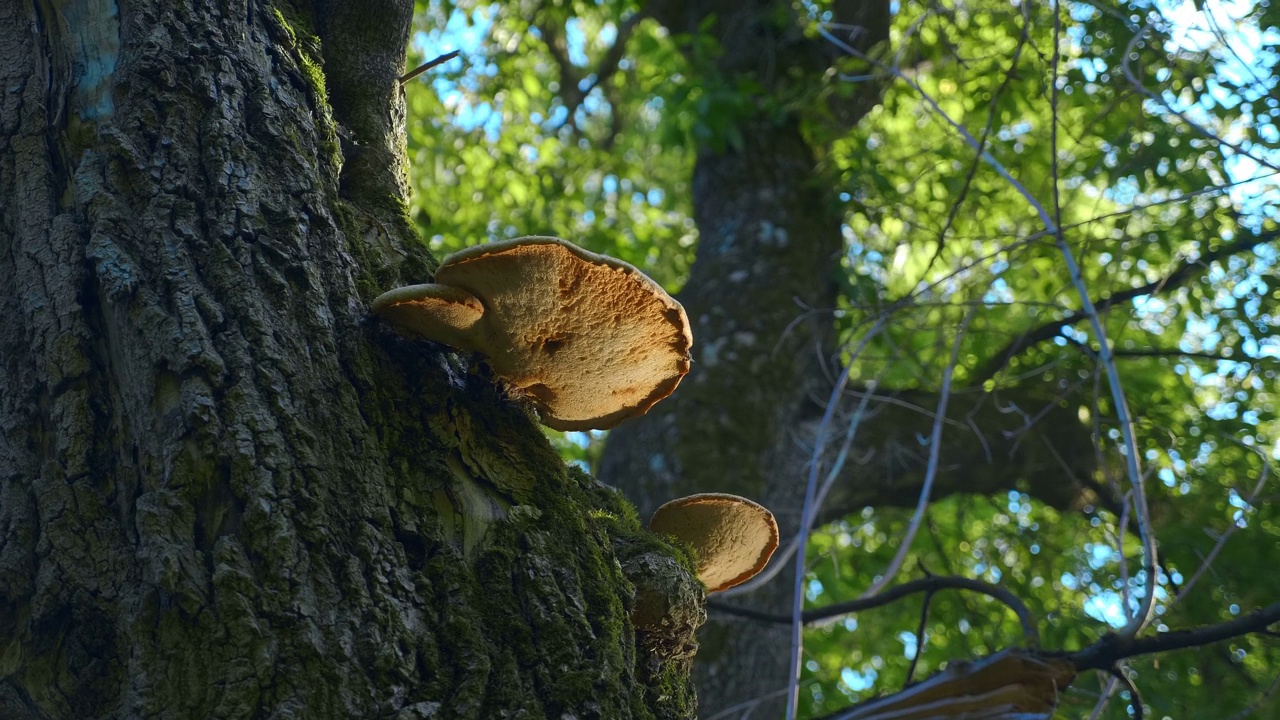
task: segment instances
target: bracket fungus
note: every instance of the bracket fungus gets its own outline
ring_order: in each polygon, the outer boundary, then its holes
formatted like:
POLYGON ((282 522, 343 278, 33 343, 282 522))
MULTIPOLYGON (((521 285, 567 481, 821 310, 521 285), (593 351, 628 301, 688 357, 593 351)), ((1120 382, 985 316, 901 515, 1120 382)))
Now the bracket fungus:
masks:
POLYGON ((566 241, 550 237, 525 237, 470 247, 446 257, 437 270, 435 283, 394 289, 375 298, 371 309, 401 333, 484 354, 496 374, 536 405, 544 423, 558 430, 609 429, 628 417, 640 415, 673 391, 690 368, 691 331, 683 308, 656 283, 626 262, 586 251, 566 241))
POLYGON ((692 546, 696 552, 698 577, 707 587, 709 592, 719 592, 744 582, 763 570, 779 543, 779 530, 772 513, 757 503, 732 494, 704 493, 673 500, 658 508, 649 523, 652 532, 672 535, 692 546))

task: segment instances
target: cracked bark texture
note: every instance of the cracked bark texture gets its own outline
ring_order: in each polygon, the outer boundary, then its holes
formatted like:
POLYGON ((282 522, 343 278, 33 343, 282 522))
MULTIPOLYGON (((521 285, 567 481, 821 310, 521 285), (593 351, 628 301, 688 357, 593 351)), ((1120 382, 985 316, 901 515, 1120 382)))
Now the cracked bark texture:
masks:
POLYGON ((528 412, 439 346, 403 341, 367 319, 367 302, 384 288, 427 279, 432 264, 404 218, 403 106, 397 85, 413 2, 315 3, 24 0, 0 3, 0 717, 7 718, 675 718, 692 716, 687 668, 693 629, 701 619, 701 590, 672 550, 644 534, 616 493, 563 466, 528 412), (675 619, 637 637, 630 626, 633 582, 671 605, 675 619))
MULTIPOLYGON (((757 112, 737 119, 742 144, 699 148, 692 185, 699 243, 689 279, 679 298, 690 316, 695 340, 693 368, 676 393, 645 416, 611 431, 601 463, 601 479, 624 490, 645 517, 666 500, 698 492, 735 492, 762 502, 777 515, 784 543, 797 532, 809 465, 823 407, 839 367, 831 311, 836 305, 842 218, 833 182, 816 169, 823 149, 806 136, 802 110, 768 101, 792 85, 816 82, 830 68, 835 51, 820 40, 805 36, 790 4, 767 0, 747 2, 653 0, 644 9, 676 35, 711 33, 722 52, 710 58, 691 41, 685 53, 700 83, 742 88, 746 79, 765 90, 756 100, 757 112)), ((997 492, 1017 487, 1061 508, 1094 496, 1092 441, 1069 405, 1048 392, 1019 390, 996 395, 970 391, 952 397, 934 498, 957 492, 997 492)), ((917 439, 929 436, 938 394, 928 388, 883 390, 867 406, 876 415, 862 424, 849 462, 818 520, 831 520, 866 506, 914 506, 922 483, 929 449, 917 439)), ((714 615, 698 636, 701 645, 694 668, 702 717, 781 717, 788 670, 789 628, 714 615)), ((857 28, 849 40, 867 51, 888 38, 889 6, 881 0, 852 0, 832 4, 836 27, 857 28)), ((734 601, 763 612, 790 613, 794 562, 767 585, 734 601)), ((832 100, 828 116, 853 124, 880 101, 877 83, 861 83, 852 97, 832 100)), ((828 447, 838 448, 844 425, 838 422, 828 447)), ((858 398, 852 393, 841 405, 852 410, 858 398)))

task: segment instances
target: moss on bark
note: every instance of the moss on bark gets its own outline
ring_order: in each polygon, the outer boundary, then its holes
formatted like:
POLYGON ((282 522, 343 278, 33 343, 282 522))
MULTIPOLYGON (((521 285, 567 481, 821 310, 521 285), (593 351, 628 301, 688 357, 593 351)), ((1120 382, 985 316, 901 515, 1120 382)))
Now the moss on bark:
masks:
POLYGON ((75 95, 84 49, 48 28, 61 27, 46 3, 0 8, 0 86, 17 89, 0 97, 0 274, 16 282, 0 284, 0 718, 523 717, 692 718, 687 664, 637 640, 629 619, 634 587, 619 547, 675 559, 680 553, 644 532, 625 502, 561 462, 525 408, 444 347, 404 340, 369 319, 365 302, 387 286, 425 280, 433 263, 405 220, 393 55, 403 58, 406 2, 377 3, 365 21, 404 31, 368 57, 300 3, 269 9, 155 1, 119 9, 119 62, 104 88, 112 111, 75 95), (62 131, 71 116, 85 129, 71 143, 62 131), (353 107, 353 82, 369 81, 353 107))

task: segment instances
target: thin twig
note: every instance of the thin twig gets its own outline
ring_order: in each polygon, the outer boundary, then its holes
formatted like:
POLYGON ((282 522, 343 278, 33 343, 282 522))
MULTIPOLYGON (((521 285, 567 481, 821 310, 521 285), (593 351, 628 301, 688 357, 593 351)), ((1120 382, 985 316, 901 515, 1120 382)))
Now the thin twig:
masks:
MULTIPOLYGON (((582 76, 570 57, 569 46, 561 27, 549 21, 541 21, 534 23, 557 66, 560 78, 560 93, 566 112, 565 120, 554 131, 569 125, 580 132, 575 115, 590 93, 610 80, 617 71, 625 53, 626 46, 638 25, 649 16, 647 10, 642 9, 633 13, 617 25, 614 41, 588 81, 582 76)), ((613 112, 614 136, 620 129, 620 115, 615 108, 613 112)))
POLYGON ((610 79, 617 70, 625 52, 625 48, 632 34, 641 21, 648 17, 646 10, 642 8, 632 14, 618 25, 613 44, 606 53, 600 64, 594 72, 593 77, 582 92, 583 96, 589 95, 594 89, 610 79))
MULTIPOLYGON (((1081 298, 1082 309, 1088 318, 1100 345, 1102 361, 1106 369, 1111 392, 1124 440, 1125 458, 1130 481, 1134 489, 1139 531, 1143 541, 1145 566, 1148 572, 1149 587, 1143 598, 1143 605, 1133 622, 1125 629, 1126 634, 1133 635, 1145 626, 1154 608, 1157 562, 1155 540, 1150 528, 1150 514, 1147 504, 1138 457, 1136 438, 1125 395, 1101 320, 1080 274, 1080 270, 1054 219, 1030 191, 988 152, 983 152, 982 157, 1036 211, 1046 228, 1056 237, 1058 246, 1065 259, 1072 282, 1081 298)), ((846 51, 886 69, 908 85, 974 149, 978 149, 977 140, 961 125, 951 118, 923 88, 901 72, 887 67, 844 43, 820 26, 818 33, 846 51)), ((1054 11, 1057 19, 1058 6, 1055 0, 1054 11)))
POLYGON ((962 320, 953 343, 950 359, 944 371, 937 408, 930 437, 930 451, 925 474, 917 505, 897 552, 880 578, 859 597, 866 598, 879 592, 890 583, 902 566, 921 525, 930 500, 932 488, 936 477, 941 450, 942 427, 951 393, 951 384, 958 361, 961 343, 969 323, 975 314, 976 306, 972 306, 962 320))
POLYGON ((1125 672, 1123 666, 1117 665, 1108 670, 1109 674, 1117 680, 1120 684, 1124 685, 1130 696, 1131 702, 1134 709, 1134 720, 1143 720, 1145 716, 1144 705, 1139 690, 1132 680, 1125 672))
POLYGON ((846 364, 830 395, 818 430, 809 470, 805 496, 797 538, 796 549, 797 558, 792 601, 792 630, 789 681, 787 700, 787 720, 794 720, 797 711, 802 640, 802 622, 803 590, 806 571, 804 560, 810 526, 813 520, 817 481, 827 434, 839 400, 848 382, 853 361, 882 328, 886 318, 882 316, 869 330, 853 353, 850 362, 846 364))
POLYGON ((916 647, 905 678, 904 685, 910 685, 920 657, 924 650, 925 638, 925 633, 930 605, 935 591, 930 590, 925 592, 919 621, 916 633, 916 647))
MULTIPOLYGON (((1191 590, 1216 559, 1228 540, 1239 526, 1233 521, 1218 539, 1214 546, 1193 575, 1171 601, 1167 605, 1166 610, 1182 600, 1191 590)), ((1243 446, 1257 453, 1262 460, 1263 468, 1257 483, 1245 501, 1249 506, 1253 504, 1267 482, 1270 471, 1270 462, 1265 453, 1256 448, 1239 443, 1243 446)))
MULTIPOLYGON (((807 610, 802 613, 802 623, 807 626, 819 627, 835 622, 848 615, 886 605, 913 594, 923 592, 937 592, 944 589, 964 590, 985 595, 1008 607, 1018 618, 1027 646, 1038 647, 1040 643, 1036 622, 1031 612, 1018 596, 1002 586, 981 580, 956 576, 931 576, 905 582, 893 587, 874 597, 841 602, 820 608, 807 610)), ((793 620, 787 615, 764 612, 722 603, 713 599, 706 604, 709 610, 775 624, 789 624, 793 620)))
POLYGON ((1153 636, 1139 638, 1116 634, 1109 634, 1088 647, 1070 655, 1073 665, 1080 671, 1092 669, 1105 669, 1122 659, 1195 647, 1199 647, 1250 634, 1265 632, 1270 626, 1280 621, 1280 603, 1275 603, 1226 622, 1184 630, 1165 632, 1153 636))
MULTIPOLYGON (((1099 314, 1092 304, 1089 291, 1075 258, 1065 240, 1059 220, 1049 218, 1042 208, 1038 208, 1047 227, 1053 229, 1057 245, 1067 265, 1068 271, 1098 342, 1100 360, 1106 371, 1116 415, 1123 436, 1125 461, 1133 491, 1133 502, 1138 530, 1144 546, 1144 565, 1148 574, 1147 587, 1139 610, 1123 632, 1132 637, 1143 629, 1154 615, 1157 578, 1157 550, 1139 460, 1135 429, 1107 335, 1099 314)), ((1059 0, 1054 0, 1052 7, 1054 15, 1054 44, 1053 53, 1051 145, 1052 175, 1056 213, 1060 219, 1061 208, 1058 202, 1057 127, 1058 69, 1060 54, 1061 21, 1059 0)), ((1028 190, 1023 189, 1024 196, 1029 200, 1035 201, 1028 190)))
MULTIPOLYGON (((1186 351, 1178 348, 1149 348, 1147 349, 1113 349, 1113 355, 1118 358, 1185 358, 1236 363, 1265 364, 1280 362, 1280 358, 1266 356, 1248 357, 1232 357, 1220 352, 1186 351)), ((1096 357, 1096 352, 1086 344, 1072 337, 1062 336, 1067 345, 1080 349, 1091 357, 1096 357)))
POLYGON ((952 203, 942 228, 938 235, 938 246, 919 277, 926 278, 933 266, 941 256, 946 245, 946 236, 953 225, 967 196, 978 169, 982 164, 981 154, 985 150, 998 113, 997 106, 1016 75, 1022 53, 1029 39, 1030 29, 1030 4, 1022 4, 1021 9, 1023 20, 1021 33, 1013 53, 1003 81, 993 95, 988 105, 987 121, 979 138, 979 147, 969 167, 956 200, 952 203))
POLYGON ((1107 672, 1107 682, 1092 711, 1088 717, 1088 720, 1098 720, 1113 694, 1118 684, 1116 677, 1107 672))
MULTIPOLYGON (((1152 295, 1162 291, 1180 287, 1199 273, 1207 270, 1212 262, 1247 251, 1280 237, 1280 230, 1248 235, 1204 253, 1193 260, 1185 261, 1163 277, 1149 283, 1115 292, 1100 299, 1094 305, 1100 311, 1105 312, 1120 304, 1141 296, 1152 295)), ((1057 337, 1063 328, 1089 318, 1085 311, 1077 311, 1021 334, 1016 341, 1000 351, 979 371, 973 377, 973 384, 980 384, 993 377, 1018 353, 1037 344, 1057 337)))
POLYGON ((1280 674, 1276 678, 1272 683, 1267 690, 1263 691, 1258 698, 1251 702, 1239 712, 1227 720, 1242 720, 1254 714, 1259 705, 1274 693, 1280 686, 1280 674))
POLYGON ((1174 115, 1195 130, 1211 140, 1225 146, 1263 166, 1275 171, 1280 171, 1280 167, 1262 157, 1252 154, 1241 146, 1217 135, 1193 120, 1183 112, 1174 108, 1155 92, 1145 87, 1136 75, 1131 66, 1131 58, 1136 56, 1135 48, 1152 26, 1153 22, 1149 21, 1140 27, 1128 44, 1122 56, 1122 71, 1135 89, 1168 112, 1174 115))
MULTIPOLYGON (((866 413, 866 408, 877 384, 877 378, 868 383, 867 388, 848 423, 843 444, 831 469, 828 473, 814 500, 814 509, 809 517, 816 518, 829 492, 834 485, 846 461, 861 421, 875 415, 866 413)), ((796 553, 800 539, 797 533, 771 561, 765 570, 746 582, 720 593, 721 599, 750 593, 762 587, 778 575, 796 553)))
POLYGON ((766 700, 785 694, 788 689, 784 687, 748 700, 725 708, 719 712, 704 719, 705 720, 722 720, 731 716, 740 711, 746 714, 752 712, 754 708, 766 700))

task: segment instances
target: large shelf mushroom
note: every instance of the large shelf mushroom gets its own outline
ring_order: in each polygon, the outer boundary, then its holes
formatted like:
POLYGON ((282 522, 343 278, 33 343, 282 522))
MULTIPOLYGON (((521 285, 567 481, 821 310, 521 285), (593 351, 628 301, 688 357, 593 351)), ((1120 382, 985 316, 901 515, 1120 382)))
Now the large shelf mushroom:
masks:
POLYGON ((650 530, 655 533, 672 535, 689 544, 696 551, 698 577, 711 593, 722 591, 746 581, 764 569, 779 543, 779 530, 772 513, 761 505, 740 496, 718 493, 703 493, 673 500, 659 507, 650 521, 650 530))
POLYGON ((397 288, 374 299, 372 310, 402 333, 483 354, 497 375, 534 402, 545 424, 560 430, 609 429, 628 417, 640 415, 673 391, 690 368, 691 331, 683 308, 656 283, 626 262, 586 251, 566 241, 550 237, 525 237, 468 248, 446 257, 436 272, 435 283, 397 288))

